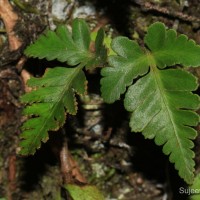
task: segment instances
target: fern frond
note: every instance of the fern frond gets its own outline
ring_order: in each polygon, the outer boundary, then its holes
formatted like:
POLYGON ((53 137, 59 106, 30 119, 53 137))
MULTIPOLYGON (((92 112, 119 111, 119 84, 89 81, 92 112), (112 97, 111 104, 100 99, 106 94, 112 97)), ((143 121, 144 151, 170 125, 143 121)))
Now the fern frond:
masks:
POLYGON ((66 113, 72 114, 76 114, 77 108, 76 104, 75 92, 81 95, 86 92, 86 84, 87 82, 84 73, 80 67, 72 68, 67 68, 57 67, 53 69, 48 69, 44 76, 41 78, 31 78, 28 83, 28 85, 35 88, 35 90, 22 96, 21 101, 29 105, 24 109, 24 114, 31 116, 33 117, 24 123, 22 128, 23 132, 21 135, 22 140, 20 144, 22 148, 20 153, 24 155, 30 154, 34 154, 37 148, 39 148, 41 144, 41 141, 46 142, 48 139, 48 131, 55 131, 65 123, 66 113))
MULTIPOLYGON (((35 43, 26 48, 25 54, 30 57, 36 57, 40 59, 54 60, 56 59, 61 62, 67 62, 68 65, 73 66, 83 63, 87 64, 95 60, 99 60, 99 56, 105 57, 106 51, 103 45, 99 46, 100 49, 104 50, 100 55, 90 51, 89 47, 91 42, 90 34, 88 25, 86 23, 83 19, 74 19, 72 26, 72 34, 66 26, 62 25, 57 28, 55 32, 50 30, 46 32, 46 34, 40 36, 35 42, 35 43)), ((101 29, 98 33, 102 37, 104 37, 104 33, 101 29)))
POLYGON ((21 101, 27 104, 26 108, 24 110, 24 114, 32 117, 25 122, 22 127, 23 131, 21 135, 22 140, 20 144, 22 148, 20 153, 26 155, 35 153, 36 149, 40 147, 41 141, 46 142, 48 138, 48 131, 58 130, 65 122, 66 114, 76 114, 77 110, 75 92, 81 95, 86 92, 86 80, 84 72, 82 70, 85 66, 87 70, 92 67, 98 67, 99 63, 105 62, 106 56, 106 50, 103 44, 104 33, 102 29, 98 31, 95 43, 95 52, 91 52, 89 48, 91 40, 88 26, 84 20, 80 19, 73 20, 72 29, 72 33, 64 26, 60 26, 55 32, 49 31, 44 35, 40 36, 36 42, 27 48, 25 52, 27 56, 42 58, 46 58, 48 60, 56 59, 62 62, 66 62, 70 65, 75 67, 71 68, 67 68, 56 67, 52 69, 48 69, 43 77, 39 78, 31 78, 28 82, 28 86, 29 86, 35 89, 29 93, 22 96, 21 101))
POLYGON ((188 72, 180 69, 163 69, 167 66, 171 66, 176 64, 180 64, 184 66, 200 66, 200 47, 183 35, 178 36, 174 30, 167 30, 162 23, 156 23, 149 27, 145 39, 145 43, 149 49, 142 50, 137 43, 123 37, 118 37, 113 40, 111 46, 117 55, 110 56, 109 61, 110 67, 104 68, 102 71, 101 89, 104 100, 109 103, 113 102, 118 99, 126 91, 126 87, 129 86, 128 90, 125 96, 124 104, 126 109, 131 112, 130 126, 133 132, 137 132, 141 131, 146 138, 152 139, 155 138, 156 145, 163 145, 163 152, 168 155, 171 162, 175 164, 175 168, 179 171, 179 175, 188 183, 192 183, 193 180, 194 164, 193 158, 194 154, 191 148, 193 148, 193 143, 191 140, 195 138, 198 133, 190 126, 196 126, 199 122, 199 116, 193 110, 199 109, 200 101, 198 96, 193 94, 192 91, 196 90, 198 86, 196 78, 188 72), (136 83, 132 84, 134 78, 139 78, 136 83))
POLYGON ((187 183, 192 183, 193 179, 194 166, 195 164, 193 160, 194 154, 191 149, 194 145, 191 139, 195 139, 197 132, 188 126, 196 126, 199 121, 199 117, 195 112, 186 109, 197 109, 199 106, 199 97, 191 93, 191 91, 197 89, 197 82, 194 76, 193 76, 187 72, 177 69, 160 70, 153 68, 149 74, 137 81, 134 85, 130 86, 126 94, 124 104, 126 109, 131 112, 130 126, 133 132, 137 132, 141 131, 146 138, 151 139, 155 138, 156 145, 163 145, 163 151, 166 155, 170 155, 169 159, 171 163, 175 163, 175 168, 179 170, 179 174, 187 183), (177 81, 178 76, 179 80, 177 81))

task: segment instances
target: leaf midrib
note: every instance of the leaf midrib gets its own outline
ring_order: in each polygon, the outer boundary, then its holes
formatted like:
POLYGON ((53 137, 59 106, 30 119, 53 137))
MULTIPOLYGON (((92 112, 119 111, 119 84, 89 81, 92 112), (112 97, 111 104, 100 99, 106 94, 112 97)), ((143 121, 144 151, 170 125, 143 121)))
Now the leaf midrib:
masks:
MULTIPOLYGON (((183 159, 185 163, 185 165, 188 169, 187 164, 187 163, 185 159, 184 152, 181 150, 183 149, 177 132, 176 130, 176 126, 173 121, 173 117, 169 108, 167 107, 169 107, 167 102, 165 93, 164 92, 165 89, 164 88, 161 80, 159 76, 159 70, 154 63, 155 63, 155 60, 153 64, 151 61, 150 64, 150 70, 151 68, 150 74, 152 71, 153 76, 155 77, 155 81, 161 95, 162 100, 164 105, 167 112, 172 125, 176 139, 180 149, 183 159)), ((189 168, 188 170, 190 170, 189 168)))

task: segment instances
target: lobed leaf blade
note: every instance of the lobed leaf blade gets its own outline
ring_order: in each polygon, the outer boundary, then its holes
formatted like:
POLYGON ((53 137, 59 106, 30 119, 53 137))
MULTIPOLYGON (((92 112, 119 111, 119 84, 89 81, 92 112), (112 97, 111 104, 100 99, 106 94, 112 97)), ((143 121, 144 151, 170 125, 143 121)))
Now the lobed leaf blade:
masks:
POLYGON ((83 19, 75 19, 72 24, 72 34, 65 25, 61 25, 57 27, 56 31, 47 31, 46 34, 40 36, 33 44, 26 48, 25 53, 27 56, 41 59, 45 58, 49 61, 56 59, 61 62, 67 62, 68 65, 73 66, 83 63, 86 67, 87 70, 92 67, 96 67, 101 64, 105 62, 107 56, 107 52, 103 44, 104 38, 104 33, 102 29, 98 30, 97 38, 95 44, 95 52, 92 52, 90 48, 91 41, 89 27, 83 19))
POLYGON ((111 56, 109 58, 110 67, 102 69, 101 91, 103 97, 106 102, 111 103, 118 99, 122 93, 126 92, 126 87, 129 86, 125 96, 124 104, 126 109, 131 112, 130 126, 133 132, 142 132, 145 137, 151 139, 155 138, 156 145, 163 145, 163 152, 168 155, 171 162, 175 164, 175 168, 179 171, 179 175, 188 183, 192 183, 193 179, 194 165, 194 152, 191 150, 194 145, 192 141, 197 135, 196 131, 191 127, 199 124, 199 115, 194 112, 200 107, 200 101, 199 96, 192 93, 198 86, 196 78, 186 71, 178 69, 174 70, 170 69, 163 69, 169 66, 179 64, 185 66, 191 66, 195 67, 200 65, 200 46, 195 44, 195 42, 182 35, 177 36, 177 33, 172 29, 167 30, 163 24, 158 22, 149 27, 144 40, 148 48, 144 53, 135 42, 121 37, 113 40, 112 44, 112 48, 117 55, 111 56), (139 78, 136 83, 132 84, 134 78, 139 78))
POLYGON ((24 110, 24 114, 32 117, 32 119, 27 120, 22 127, 23 131, 21 135, 22 139, 21 144, 22 149, 20 154, 34 154, 35 150, 40 147, 40 141, 45 142, 48 138, 48 131, 56 130, 64 124, 66 116, 66 113, 72 114, 76 114, 77 110, 75 93, 81 95, 85 93, 87 89, 86 80, 84 72, 82 71, 83 67, 89 68, 98 66, 103 59, 106 59, 106 50, 103 45, 104 33, 101 28, 98 32, 95 44, 95 52, 92 52, 90 48, 90 41, 91 43, 89 28, 85 21, 81 19, 75 19, 72 24, 72 32, 70 32, 66 26, 59 26, 54 33, 54 31, 47 31, 45 35, 40 36, 37 41, 25 50, 26 55, 29 56, 41 58, 45 58, 48 60, 52 60, 56 59, 62 62, 67 62, 68 65, 75 66, 74 68, 67 68, 55 67, 57 68, 47 70, 42 78, 32 78, 28 81, 28 85, 35 89, 29 93, 22 96, 21 101, 29 105, 24 110))
POLYGON ((169 155, 170 162, 175 163, 175 168, 179 171, 179 175, 188 183, 192 183, 194 175, 193 176, 194 168, 194 152, 190 149, 194 146, 191 140, 195 138, 197 134, 195 130, 188 126, 196 126, 199 122, 199 117, 195 112, 187 109, 198 109, 200 105, 199 97, 190 92, 197 89, 197 81, 195 77, 188 72, 178 69, 159 70, 152 66, 151 72, 137 81, 134 85, 130 86, 126 94, 124 102, 125 107, 128 111, 132 112, 130 122, 131 129, 135 132, 141 131, 146 138, 151 139, 155 138, 155 143, 158 145, 163 145, 163 152, 167 155, 169 155), (186 102, 181 102, 182 98, 174 99, 174 92, 179 92, 183 97, 184 94, 188 95, 192 98, 186 102), (175 75, 180 78, 179 82, 189 82, 186 84, 178 84, 175 75))
POLYGON ((40 36, 33 44, 26 48, 25 53, 27 56, 41 59, 45 58, 49 61, 57 59, 58 61, 62 62, 66 62, 70 65, 72 66, 77 65, 81 63, 87 63, 88 60, 91 59, 91 54, 89 50, 90 39, 90 35, 88 26, 87 25, 84 21, 80 19, 77 19, 73 21, 72 28, 72 35, 66 26, 62 25, 57 27, 56 31, 52 31, 48 30, 45 34, 40 36))
POLYGON ((167 30, 164 24, 159 22, 152 24, 148 29, 147 33, 144 39, 145 44, 146 44, 151 51, 156 61, 156 65, 161 68, 165 68, 167 66, 172 66, 176 64, 180 64, 184 66, 189 66, 196 67, 200 66, 200 61, 199 57, 200 53, 200 46, 196 44, 193 40, 189 39, 188 38, 187 36, 182 34, 178 36, 177 35, 176 31, 172 29, 167 30))
POLYGON ((48 131, 53 131, 57 130, 64 124, 66 117, 66 113, 72 114, 76 114, 77 110, 75 94, 75 91, 81 95, 86 92, 86 79, 84 73, 80 67, 74 68, 67 68, 57 67, 53 69, 48 69, 45 74, 42 78, 31 78, 29 82, 29 86, 36 87, 36 89, 26 94, 21 97, 21 101, 29 105, 24 109, 24 114, 29 116, 33 116, 33 118, 29 119, 24 123, 22 127, 23 132, 20 137, 23 139, 20 143, 21 149, 20 153, 23 155, 34 154, 36 150, 40 147, 41 141, 46 142, 48 139, 48 131))
POLYGON ((63 58, 63 55, 65 55, 67 50, 66 49, 65 43, 62 42, 56 34, 55 32, 51 31, 47 31, 45 35, 41 35, 35 43, 30 46, 26 48, 25 53, 27 56, 32 57, 37 57, 41 59, 45 58, 48 60, 52 60, 57 59, 61 61, 65 61, 67 60, 63 58))
POLYGON ((112 45, 111 43, 112 49, 119 55, 113 55, 108 58, 108 61, 111 67, 106 67, 101 70, 101 74, 103 77, 101 80, 101 90, 103 99, 108 103, 112 103, 120 98, 120 95, 124 93, 126 89, 127 86, 131 85, 133 79, 143 75, 148 72, 149 67, 144 53, 140 48, 138 44, 132 41, 125 37, 118 37, 114 39, 113 38, 112 45))

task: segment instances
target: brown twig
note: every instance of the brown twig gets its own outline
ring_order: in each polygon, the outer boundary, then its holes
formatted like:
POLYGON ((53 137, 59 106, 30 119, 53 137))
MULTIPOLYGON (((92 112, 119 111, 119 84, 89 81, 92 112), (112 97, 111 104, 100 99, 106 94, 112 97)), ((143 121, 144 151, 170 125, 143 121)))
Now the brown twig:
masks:
POLYGON ((68 148, 67 139, 64 134, 65 130, 62 127, 63 137, 63 144, 60 153, 61 171, 63 176, 63 180, 64 184, 75 183, 77 183, 86 184, 87 182, 85 178, 81 172, 80 171, 77 163, 73 158, 68 148))
POLYGON ((16 179, 16 155, 10 155, 9 160, 9 186, 11 191, 14 191, 16 187, 15 183, 16 179))
POLYGON ((24 90, 27 94, 27 92, 31 92, 32 90, 32 88, 27 85, 27 81, 31 78, 31 74, 25 69, 24 68, 21 72, 21 77, 24 84, 24 90))
MULTIPOLYGON (((22 45, 22 42, 18 37, 14 31, 14 28, 19 18, 18 14, 14 11, 12 6, 11 5, 8 0, 0 0, 0 16, 2 19, 5 25, 6 30, 8 38, 10 51, 18 50, 22 45)), ((23 66, 26 61, 26 59, 25 57, 21 57, 18 62, 16 66, 19 72, 20 71, 22 70, 21 75, 23 81, 25 86, 25 90, 26 92, 30 92, 31 90, 32 89, 25 85, 28 79, 30 79, 31 75, 29 72, 23 69, 23 71, 22 68, 23 66)))
POLYGON ((13 31, 17 21, 19 18, 17 14, 13 9, 8 0, 0 0, 0 16, 2 19, 5 25, 6 30, 8 37, 10 51, 13 51, 19 49, 21 47, 22 43, 15 33, 14 31, 13 31))
POLYGON ((135 3, 139 5, 143 10, 148 11, 155 11, 166 15, 171 16, 178 19, 188 22, 195 23, 200 23, 200 19, 194 16, 193 16, 186 14, 182 13, 184 12, 180 12, 173 10, 171 10, 166 7, 162 7, 157 5, 152 4, 152 3, 140 0, 136 0, 135 3))
POLYGON ((8 180, 9 180, 7 192, 7 196, 8 200, 12 200, 13 199, 12 196, 12 192, 15 191, 16 187, 16 181, 15 183, 16 179, 16 155, 10 155, 8 159, 9 166, 8 169, 8 180))

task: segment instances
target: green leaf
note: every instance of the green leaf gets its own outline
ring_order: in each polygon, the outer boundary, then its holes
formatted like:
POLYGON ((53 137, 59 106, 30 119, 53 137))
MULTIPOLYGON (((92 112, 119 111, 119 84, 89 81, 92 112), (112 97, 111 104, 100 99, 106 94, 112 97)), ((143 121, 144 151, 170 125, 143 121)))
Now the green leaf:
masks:
POLYGON ((93 68, 97 66, 101 66, 105 64, 107 57, 107 50, 104 45, 104 33, 103 29, 99 29, 96 36, 95 41, 95 50, 93 59, 92 59, 87 63, 86 68, 87 69, 93 68))
POLYGON ((84 21, 80 19, 77 19, 73 21, 72 28, 72 35, 69 31, 67 27, 63 25, 58 27, 55 32, 53 31, 47 31, 45 35, 41 35, 35 42, 35 43, 31 45, 25 50, 25 54, 30 57, 37 57, 41 59, 45 58, 48 60, 52 60, 57 59, 58 61, 65 62, 72 66, 76 65, 80 63, 87 63, 87 62, 92 56, 89 50, 90 37, 89 30, 87 25, 84 21))
POLYGON ((76 114, 77 110, 75 92, 81 95, 86 92, 86 79, 84 74, 80 67, 72 68, 67 68, 57 67, 53 69, 48 69, 45 74, 42 78, 31 78, 28 83, 28 85, 36 89, 22 96, 21 101, 29 105, 24 109, 24 114, 33 117, 24 123, 22 128, 23 132, 21 135, 22 140, 20 144, 21 148, 22 148, 20 153, 24 155, 30 154, 34 154, 37 148, 41 147, 41 141, 45 143, 48 139, 48 131, 52 131, 56 130, 64 124, 66 116, 66 113, 72 114, 76 114))
POLYGON ((26 108, 24 110, 24 114, 28 115, 33 118, 28 119, 23 125, 23 132, 21 136, 23 139, 20 145, 22 147, 21 154, 35 154, 36 149, 40 147, 40 143, 48 141, 48 131, 58 130, 65 122, 66 113, 72 114, 76 114, 77 109, 76 102, 75 93, 80 94, 84 94, 86 90, 86 80, 84 72, 82 71, 83 67, 90 68, 99 66, 100 63, 105 62, 106 58, 106 50, 103 45, 104 33, 102 29, 98 31, 95 43, 95 53, 90 50, 91 41, 89 29, 87 23, 82 19, 74 19, 72 26, 72 33, 64 26, 59 26, 55 32, 49 31, 44 35, 40 36, 37 41, 26 49, 25 52, 27 56, 37 57, 41 59, 45 58, 48 60, 56 59, 62 62, 67 62, 68 65, 75 66, 74 68, 65 68, 57 67, 53 69, 49 69, 42 78, 31 78, 27 84, 31 87, 35 89, 29 93, 22 96, 21 101, 27 104, 26 108))
POLYGON ((167 66, 171 66, 176 64, 180 64, 184 66, 191 66, 195 67, 200 66, 200 61, 199 57, 200 53, 200 46, 195 44, 195 41, 191 40, 190 39, 189 41, 187 36, 182 34, 178 36, 177 35, 176 31, 172 29, 166 30, 166 28, 163 23, 157 22, 150 26, 144 40, 146 44, 151 51, 153 56, 156 61, 156 65, 161 68, 163 68, 167 66))
POLYGON ((192 185, 188 188, 187 187, 186 191, 189 191, 191 195, 190 198, 190 200, 199 200, 200 198, 200 174, 197 174, 192 185))
POLYGON ((59 26, 56 32, 51 31, 47 31, 45 35, 41 35, 35 42, 35 43, 30 46, 26 48, 25 53, 27 56, 32 57, 37 57, 41 59, 45 58, 48 60, 52 60, 56 59, 62 62, 69 60, 67 55, 68 51, 72 54, 72 51, 76 51, 76 47, 72 39, 71 40, 71 35, 68 30, 65 26, 59 26), (68 49, 68 46, 70 46, 70 49, 68 49))
POLYGON ((191 149, 194 145, 191 139, 195 139, 197 132, 188 126, 196 126, 200 120, 198 116, 195 112, 185 109, 197 109, 199 106, 199 97, 189 91, 197 89, 197 82, 194 76, 186 72, 179 69, 170 69, 162 71, 155 68, 153 68, 149 74, 137 81, 134 85, 130 86, 126 95, 124 104, 126 109, 131 112, 130 126, 133 132, 142 131, 145 138, 151 139, 155 138, 156 145, 163 145, 163 151, 166 155, 170 155, 170 162, 175 163, 175 168, 179 171, 179 175, 188 183, 192 183, 193 179, 194 166, 195 164, 193 160, 194 154, 191 149), (179 80, 175 78, 179 76, 179 80))
POLYGON ((101 54, 101 52, 104 40, 104 32, 102 28, 98 30, 100 31, 97 32, 97 35, 95 41, 95 46, 96 54, 99 55, 101 54))
MULTIPOLYGON (((111 49, 111 45, 112 39, 110 35, 105 35, 103 39, 103 46, 104 44, 107 49, 107 54, 108 56, 113 55, 115 55, 114 51, 111 49)), ((95 40, 97 36, 97 32, 95 31, 91 33, 91 40, 94 41, 95 41, 95 40)))
POLYGON ((83 19, 75 19, 72 24, 72 34, 67 27, 63 25, 58 27, 55 32, 53 31, 47 31, 45 35, 41 35, 35 42, 35 43, 31 45, 25 50, 25 54, 30 57, 36 57, 40 59, 54 60, 56 59, 61 62, 67 62, 68 65, 73 66, 83 63, 87 68, 93 67, 97 67, 100 63, 105 62, 106 56, 106 50, 103 44, 104 34, 102 28, 98 32, 97 40, 95 45, 97 49, 96 48, 96 52, 91 52, 90 47, 91 40, 90 35, 89 27, 83 19))
POLYGON ((178 36, 174 30, 167 30, 162 23, 156 23, 150 26, 145 37, 145 43, 149 49, 142 50, 137 43, 124 37, 118 37, 113 40, 111 46, 117 55, 111 56, 108 59, 110 67, 102 69, 101 73, 103 77, 101 81, 101 88, 103 99, 110 104, 120 98, 120 95, 126 92, 124 103, 126 109, 131 112, 130 127, 133 132, 142 132, 145 138, 154 139, 157 145, 163 145, 163 152, 168 155, 170 162, 175 163, 175 168, 179 171, 179 175, 188 183, 192 183, 194 177, 193 173, 195 164, 193 160, 194 156, 192 149, 194 145, 192 141, 197 135, 196 131, 191 127, 199 124, 199 117, 194 111, 200 107, 200 101, 199 96, 191 93, 198 88, 197 79, 190 73, 180 69, 164 69, 165 67, 177 64, 185 66, 196 66, 200 65, 200 47, 183 35, 178 36), (132 82, 137 78, 137 82, 132 82))
POLYGON ((132 84, 134 78, 136 78, 139 76, 143 75, 148 72, 149 67, 147 62, 145 53, 144 53, 136 42, 132 41, 125 37, 118 37, 114 39, 113 40, 111 45, 112 49, 119 55, 114 55, 109 57, 108 60, 111 67, 107 67, 102 69, 101 73, 103 77, 101 80, 101 84, 102 86, 101 88, 102 96, 107 103, 112 103, 120 98, 120 95, 124 93, 126 91, 126 87, 132 84))
POLYGON ((89 28, 85 21, 82 19, 76 19, 73 21, 72 30, 72 34, 75 44, 76 42, 77 47, 78 47, 82 50, 88 51, 87 50, 89 49, 90 41, 90 33, 89 28))
POLYGON ((102 194, 96 187, 87 185, 85 186, 80 186, 69 184, 65 186, 66 189, 69 193, 73 200, 104 200, 104 198, 102 194))

